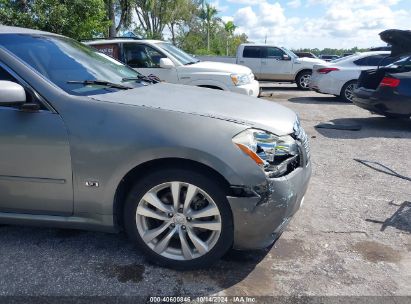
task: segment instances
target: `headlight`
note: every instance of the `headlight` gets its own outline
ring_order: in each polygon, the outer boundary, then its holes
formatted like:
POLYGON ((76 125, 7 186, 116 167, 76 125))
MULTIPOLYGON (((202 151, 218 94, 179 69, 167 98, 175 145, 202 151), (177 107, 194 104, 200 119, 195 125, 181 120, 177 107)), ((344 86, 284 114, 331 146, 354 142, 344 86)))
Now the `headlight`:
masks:
POLYGON ((239 86, 244 85, 251 83, 252 77, 249 76, 251 75, 243 74, 231 74, 230 76, 232 81, 235 86, 239 86))
POLYGON ((266 131, 255 129, 247 129, 234 137, 233 142, 245 153, 253 159, 256 163, 262 167, 273 165, 283 160, 298 155, 298 146, 295 140, 289 135, 280 137, 266 131))

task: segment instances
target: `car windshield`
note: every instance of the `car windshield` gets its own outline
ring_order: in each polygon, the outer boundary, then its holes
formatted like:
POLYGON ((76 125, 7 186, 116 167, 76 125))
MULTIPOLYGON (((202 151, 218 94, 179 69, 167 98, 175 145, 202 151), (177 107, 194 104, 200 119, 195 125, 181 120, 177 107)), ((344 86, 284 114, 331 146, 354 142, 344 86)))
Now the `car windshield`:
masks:
POLYGON ((164 42, 162 42, 157 44, 158 46, 166 51, 179 61, 180 61, 181 64, 186 65, 192 64, 200 61, 201 60, 197 59, 190 55, 186 53, 182 50, 176 47, 170 43, 164 42))
POLYGON ((103 94, 144 85, 148 83, 138 80, 142 75, 112 58, 101 53, 72 39, 60 36, 48 35, 6 34, 0 36, 0 46, 5 48, 69 94, 86 96, 87 95, 103 94))

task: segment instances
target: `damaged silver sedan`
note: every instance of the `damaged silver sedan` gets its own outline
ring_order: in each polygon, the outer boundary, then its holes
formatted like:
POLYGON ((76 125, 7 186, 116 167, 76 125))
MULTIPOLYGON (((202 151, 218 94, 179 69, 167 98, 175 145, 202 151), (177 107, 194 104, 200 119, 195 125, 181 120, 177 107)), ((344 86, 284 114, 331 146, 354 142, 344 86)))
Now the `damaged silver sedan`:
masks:
POLYGON ((230 249, 254 249, 267 247, 277 239, 303 201, 311 174, 310 155, 307 137, 294 112, 274 103, 230 93, 162 83, 144 76, 111 58, 68 38, 40 31, 0 26, 0 223, 37 225, 116 232, 125 230, 131 239, 151 260, 164 266, 185 269, 204 267, 214 262, 230 249))

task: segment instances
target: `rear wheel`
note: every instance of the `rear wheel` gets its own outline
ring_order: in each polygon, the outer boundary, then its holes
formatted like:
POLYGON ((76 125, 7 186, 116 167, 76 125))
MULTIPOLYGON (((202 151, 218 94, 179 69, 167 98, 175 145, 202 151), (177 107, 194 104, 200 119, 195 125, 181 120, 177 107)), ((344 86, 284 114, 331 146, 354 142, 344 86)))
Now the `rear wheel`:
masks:
POLYGON ((296 78, 296 83, 299 89, 304 90, 309 90, 309 86, 312 73, 312 71, 307 70, 299 73, 296 78))
POLYGON ((233 241, 233 224, 231 212, 225 193, 213 180, 194 171, 178 169, 167 169, 153 173, 136 183, 128 196, 124 210, 124 219, 126 231, 132 240, 136 242, 139 246, 152 261, 163 266, 178 269, 188 269, 203 268, 215 262, 228 251, 233 241))
POLYGON ((349 102, 352 103, 354 98, 354 90, 355 90, 357 86, 357 82, 358 81, 354 80, 346 83, 343 87, 340 95, 341 99, 345 101, 345 102, 349 102))

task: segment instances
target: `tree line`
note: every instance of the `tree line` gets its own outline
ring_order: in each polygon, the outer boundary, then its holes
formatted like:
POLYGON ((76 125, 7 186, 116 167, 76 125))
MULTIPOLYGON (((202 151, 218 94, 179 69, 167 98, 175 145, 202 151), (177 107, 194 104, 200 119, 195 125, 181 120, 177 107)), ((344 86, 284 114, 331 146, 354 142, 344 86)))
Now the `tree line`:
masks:
MULTIPOLYGON (((247 42, 248 38, 245 34, 235 34, 236 26, 232 21, 224 22, 219 18, 217 9, 204 0, 0 0, 0 24, 25 27, 57 33, 79 40, 85 40, 93 38, 122 36, 126 33, 149 39, 170 39, 172 43, 190 53, 198 55, 235 55, 238 45, 247 42)), ((341 55, 345 53, 354 53, 362 50, 357 48, 347 49, 331 49, 327 48, 322 50, 316 49, 303 49, 297 50, 311 52, 317 55, 324 54, 330 54, 341 55)))
POLYGON ((305 48, 294 50, 296 52, 309 52, 315 54, 316 56, 323 55, 335 55, 342 56, 345 54, 349 54, 368 51, 369 49, 360 48, 356 47, 352 47, 354 48, 346 49, 324 48, 325 49, 311 48, 305 48))
POLYGON ((224 22, 219 18, 217 9, 204 0, 0 0, 0 23, 4 25, 27 27, 61 34, 79 40, 104 37, 108 38, 121 36, 125 33, 149 39, 161 39, 168 38, 176 45, 191 53, 201 55, 234 55, 238 45, 247 41, 247 36, 235 34, 236 27, 232 21, 224 22))

